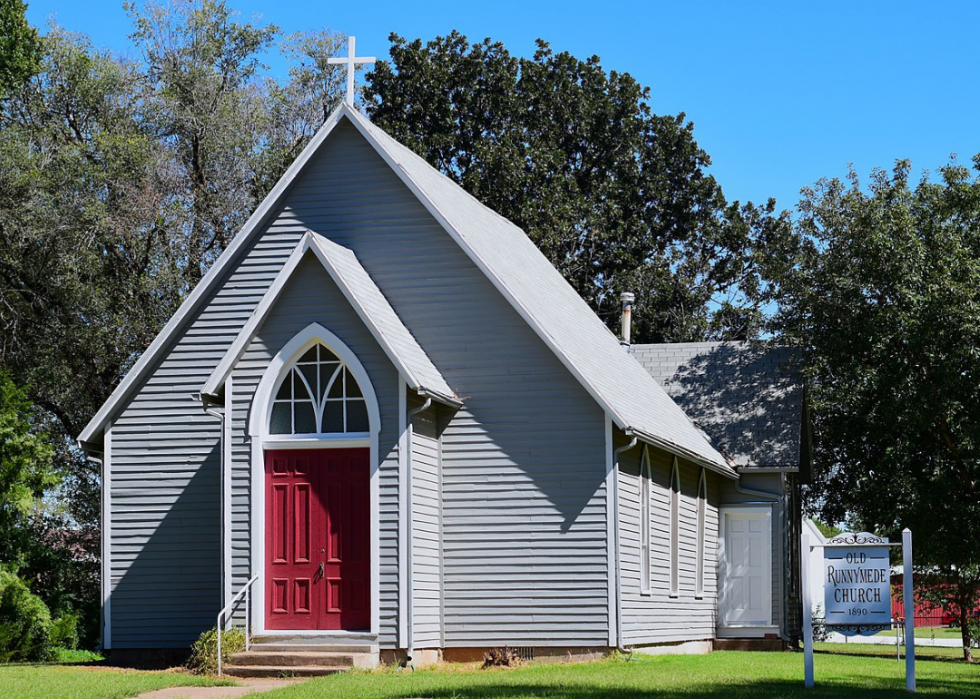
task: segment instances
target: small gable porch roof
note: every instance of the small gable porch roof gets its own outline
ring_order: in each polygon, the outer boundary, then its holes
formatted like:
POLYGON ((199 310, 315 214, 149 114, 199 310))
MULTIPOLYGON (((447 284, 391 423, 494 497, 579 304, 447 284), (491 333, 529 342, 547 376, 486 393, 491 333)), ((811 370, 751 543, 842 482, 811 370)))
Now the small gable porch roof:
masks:
POLYGON ((396 313, 352 251, 312 232, 307 232, 290 255, 283 267, 247 322, 201 389, 202 396, 215 397, 263 323, 289 279, 307 253, 314 254, 382 348, 403 379, 413 391, 454 407, 459 407, 462 403, 396 313))

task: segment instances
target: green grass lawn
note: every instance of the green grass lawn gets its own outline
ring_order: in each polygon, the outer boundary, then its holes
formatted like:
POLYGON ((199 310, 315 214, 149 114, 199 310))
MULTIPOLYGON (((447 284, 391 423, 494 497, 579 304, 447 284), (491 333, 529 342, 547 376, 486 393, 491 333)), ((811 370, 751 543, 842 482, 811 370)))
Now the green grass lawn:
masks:
MULTIPOLYGON (((829 654, 830 646, 815 656, 816 689, 807 691, 803 685, 803 654, 795 653, 718 652, 703 656, 670 656, 566 665, 539 665, 516 669, 483 670, 449 669, 355 673, 320 678, 264 694, 262 699, 308 699, 317 698, 370 699, 399 699, 407 697, 428 697, 434 699, 602 699, 609 696, 618 699, 662 698, 666 699, 793 698, 831 699, 905 697, 904 664, 887 657, 829 654)), ((980 668, 939 657, 918 662, 918 687, 920 694, 950 698, 980 697, 980 668)))
POLYGON ((176 672, 143 672, 88 665, 15 664, 11 665, 0 665, 0 699, 119 699, 135 696, 140 693, 172 686, 234 684, 229 681, 222 681, 176 672))
MULTIPOLYGON (((818 653, 825 653, 850 656, 877 656, 890 658, 894 660, 896 656, 895 645, 860 644, 856 643, 839 644, 829 643, 816 643, 815 648, 818 653)), ((926 661, 933 660, 962 661, 963 655, 961 648, 917 646, 915 650, 916 658, 926 661)), ((905 657, 904 646, 900 646, 901 658, 905 657)), ((980 673, 980 666, 976 666, 978 673, 980 673)), ((980 654, 975 653, 979 661, 980 654)))
MULTIPOLYGON (((438 699, 696 699, 785 699, 879 699, 905 697, 904 662, 895 661, 892 648, 885 646, 818 644, 815 659, 816 689, 807 691, 803 686, 803 653, 717 652, 702 656, 638 657, 632 661, 614 660, 576 664, 534 665, 516 669, 482 670, 454 666, 413 671, 354 672, 312 680, 261 695, 265 699, 403 699, 411 696, 438 699)), ((210 684, 216 681, 177 673, 128 671, 96 666, 18 665, 0 667, 0 699, 116 699, 168 686, 210 684)), ((922 695, 980 699, 980 664, 968 665, 959 660, 959 649, 931 648, 917 649, 918 689, 922 695)))
MULTIPOLYGON (((961 632, 959 628, 936 627, 915 627, 914 632, 915 638, 923 638, 950 639, 961 640, 961 632)), ((886 636, 891 638, 895 638, 895 629, 879 632, 876 636, 886 636)), ((904 630, 900 633, 904 634, 904 630)))

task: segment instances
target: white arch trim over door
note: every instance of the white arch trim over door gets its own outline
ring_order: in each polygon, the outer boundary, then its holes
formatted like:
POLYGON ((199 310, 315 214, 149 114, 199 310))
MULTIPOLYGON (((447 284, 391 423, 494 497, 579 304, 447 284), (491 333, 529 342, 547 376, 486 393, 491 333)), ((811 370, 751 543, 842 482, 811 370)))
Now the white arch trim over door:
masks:
MULTIPOLYGON (((356 379, 366 400, 369 422, 369 433, 376 434, 381 430, 380 412, 375 392, 367 372, 354 353, 341 339, 318 323, 312 323, 290 340, 270 362, 257 387, 253 400, 248 432, 251 437, 271 438, 269 427, 274 391, 284 376, 304 353, 318 343, 323 344, 337 355, 356 379)), ((311 441, 306 437, 298 437, 288 441, 311 441)), ((280 440, 284 435, 274 435, 275 439, 280 440)))
POLYGON ((305 631, 266 631, 265 626, 265 470, 264 453, 266 448, 315 448, 370 447, 371 594, 371 634, 379 634, 380 570, 379 539, 379 435, 381 427, 380 411, 375 391, 368 374, 355 354, 341 339, 318 323, 312 323, 286 343, 270 362, 257 387, 253 398, 248 432, 251 437, 250 536, 250 575, 259 575, 252 598, 252 625, 256 633, 291 635, 332 635, 325 632, 305 631), (366 402, 370 432, 332 435, 271 435, 269 429, 274 391, 282 378, 302 355, 316 343, 322 343, 341 359, 357 381, 366 402))

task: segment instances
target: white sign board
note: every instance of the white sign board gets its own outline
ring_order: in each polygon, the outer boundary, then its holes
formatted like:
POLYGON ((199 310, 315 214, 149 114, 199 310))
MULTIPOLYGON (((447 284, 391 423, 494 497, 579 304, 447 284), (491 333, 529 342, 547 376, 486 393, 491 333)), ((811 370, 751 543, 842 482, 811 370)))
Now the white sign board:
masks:
POLYGON ((859 627, 874 625, 891 625, 890 568, 888 546, 859 545, 824 548, 825 625, 831 626, 854 627, 853 632, 859 632, 859 627))
MULTIPOLYGON (((888 539, 864 532, 841 534, 819 545, 824 549, 823 577, 825 594, 825 626, 835 631, 848 635, 874 633, 883 628, 887 628, 891 621, 889 546, 888 539)), ((809 532, 804 528, 801 537, 801 574, 804 615, 804 671, 806 688, 814 688, 813 637, 814 623, 810 574, 810 555, 815 547, 811 545, 809 532)), ((912 573, 912 533, 906 528, 902 533, 905 603, 906 689, 915 693, 914 610, 914 597, 912 573)))

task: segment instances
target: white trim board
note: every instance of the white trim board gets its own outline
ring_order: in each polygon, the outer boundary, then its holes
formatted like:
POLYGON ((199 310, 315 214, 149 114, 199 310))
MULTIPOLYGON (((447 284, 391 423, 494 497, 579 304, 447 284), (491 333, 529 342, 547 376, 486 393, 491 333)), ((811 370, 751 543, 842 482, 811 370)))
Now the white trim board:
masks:
POLYGON ((230 376, 225 387, 225 405, 222 423, 223 432, 222 439, 222 503, 223 581, 223 604, 227 607, 235 593, 233 590, 232 539, 233 524, 232 519, 232 491, 233 447, 234 385, 230 376))
POLYGON ((399 470, 398 485, 398 510, 399 514, 398 535, 398 598, 399 602, 398 623, 398 647, 408 648, 408 605, 411 604, 409 577, 411 573, 408 564, 409 557, 408 550, 411 544, 406 533, 409 529, 409 521, 412 515, 409 511, 408 498, 408 469, 410 468, 409 453, 411 446, 407 422, 407 393, 405 381, 398 380, 398 466, 399 470))
POLYGON ((615 481, 618 477, 618 465, 615 460, 612 421, 608 413, 604 414, 606 465, 605 481, 607 572, 607 595, 608 643, 610 647, 616 647, 618 640, 618 603, 620 582, 617 575, 617 549, 616 534, 618 511, 615 500, 615 481))
POLYGON ((103 650, 110 650, 112 646, 111 599, 112 587, 112 509, 111 496, 112 484, 111 463, 112 441, 112 423, 110 422, 105 431, 102 476, 102 492, 103 496, 102 525, 102 642, 103 650))

